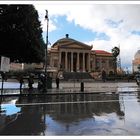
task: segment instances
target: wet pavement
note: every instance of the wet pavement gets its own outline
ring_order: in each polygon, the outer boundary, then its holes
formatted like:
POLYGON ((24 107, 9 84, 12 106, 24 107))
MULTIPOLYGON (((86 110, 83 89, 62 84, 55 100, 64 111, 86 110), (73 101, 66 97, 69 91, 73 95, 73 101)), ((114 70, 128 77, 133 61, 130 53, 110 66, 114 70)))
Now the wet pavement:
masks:
MULTIPOLYGON (((51 136, 60 135, 94 135, 128 135, 139 135, 140 129, 140 102, 139 104, 140 95, 139 88, 133 83, 117 83, 117 86, 113 84, 110 84, 110 89, 114 88, 117 91, 114 93, 108 92, 100 94, 79 94, 55 95, 50 95, 38 97, 34 96, 20 97, 7 97, 1 98, 1 102, 0 111, 1 112, 0 119, 0 135, 53 135, 51 136)), ((105 88, 109 90, 104 83, 101 87, 101 82, 99 87, 105 88)), ((89 83, 88 86, 92 86, 89 83)), ((97 90, 99 88, 98 84, 97 90)))
MULTIPOLYGON (((95 94, 91 93, 87 94, 86 93, 76 94, 67 94, 63 95, 59 94, 54 95, 34 96, 27 96, 23 97, 19 96, 13 97, 0 97, 0 135, 8 136, 9 135, 46 135, 57 136, 55 135, 64 136, 80 136, 84 135, 89 136, 130 136, 140 136, 140 92, 139 87, 137 87, 135 83, 94 83, 96 84, 90 83, 85 86, 88 90, 88 86, 97 90, 99 94, 95 94), (101 93, 100 91, 106 91, 101 93), (114 90, 116 92, 110 92, 114 90)), ((73 90, 77 90, 76 89, 77 84, 73 90)), ((65 89, 67 89, 67 85, 65 85, 65 89)), ((52 89, 55 90, 55 87, 52 89)))
MULTIPOLYGON (((135 82, 101 82, 90 82, 86 81, 85 83, 84 81, 84 92, 87 93, 109 93, 126 92, 135 92, 139 91, 139 89, 135 82)), ((65 81, 60 83, 60 88, 58 89, 57 90, 55 82, 52 83, 52 89, 47 89, 46 95, 47 94, 54 94, 71 93, 81 93, 81 83, 79 82, 67 82, 65 81)), ((17 82, 4 82, 4 86, 3 93, 1 94, 6 95, 19 95, 20 93, 20 89, 19 91, 20 84, 17 82)), ((38 92, 37 87, 38 83, 34 83, 33 86, 34 90, 30 92, 33 94, 41 94, 41 92, 38 92)), ((25 83, 23 86, 23 94, 27 94, 29 93, 28 88, 28 83, 25 83)), ((0 84, 1 86, 1 81, 0 84)))

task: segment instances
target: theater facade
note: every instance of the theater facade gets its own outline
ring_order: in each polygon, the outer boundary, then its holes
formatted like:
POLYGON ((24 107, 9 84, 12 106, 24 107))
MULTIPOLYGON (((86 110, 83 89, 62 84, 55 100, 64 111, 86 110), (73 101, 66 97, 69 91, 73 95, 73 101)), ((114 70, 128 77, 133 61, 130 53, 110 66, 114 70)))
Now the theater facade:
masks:
POLYGON ((114 73, 113 62, 113 58, 112 53, 104 51, 105 50, 94 50, 93 46, 88 46, 90 45, 85 44, 74 39, 71 38, 70 39, 68 34, 66 34, 65 38, 60 39, 56 41, 48 51, 48 71, 53 73, 53 75, 56 75, 59 71, 72 72, 79 72, 100 73, 103 71, 101 70, 105 70, 107 74, 112 73, 114 73))
POLYGON ((140 50, 139 50, 135 53, 134 58, 132 62, 132 69, 133 73, 137 73, 139 71, 138 67, 140 66, 140 50))

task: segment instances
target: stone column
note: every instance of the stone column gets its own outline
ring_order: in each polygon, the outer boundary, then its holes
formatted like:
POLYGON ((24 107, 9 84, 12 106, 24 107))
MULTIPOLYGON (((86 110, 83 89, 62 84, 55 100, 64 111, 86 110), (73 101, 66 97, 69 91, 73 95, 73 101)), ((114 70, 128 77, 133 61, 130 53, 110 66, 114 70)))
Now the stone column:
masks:
POLYGON ((102 72, 102 58, 100 58, 100 69, 102 72))
POLYGON ((71 52, 71 72, 73 72, 73 52, 71 52))
POLYGON ((95 70, 96 66, 96 59, 94 54, 93 61, 93 68, 92 68, 95 72, 96 68, 95 70))
POLYGON ((67 52, 67 71, 69 72, 70 71, 69 68, 69 52, 67 52))
POLYGON ((88 72, 92 71, 91 70, 90 63, 90 53, 88 53, 88 72))
POLYGON ((79 73, 79 51, 77 54, 77 70, 79 73))
POLYGON ((59 52, 59 68, 61 68, 61 67, 62 61, 61 63, 62 52, 59 52))
POLYGON ((53 58, 51 54, 50 55, 50 65, 52 68, 53 63, 52 65, 52 58, 53 58))
POLYGON ((67 71, 67 65, 68 67, 67 62, 67 52, 65 52, 65 71, 67 71))
POLYGON ((109 62, 109 58, 107 61, 107 69, 108 75, 110 70, 109 62))
POLYGON ((85 72, 85 53, 83 53, 83 72, 85 72))

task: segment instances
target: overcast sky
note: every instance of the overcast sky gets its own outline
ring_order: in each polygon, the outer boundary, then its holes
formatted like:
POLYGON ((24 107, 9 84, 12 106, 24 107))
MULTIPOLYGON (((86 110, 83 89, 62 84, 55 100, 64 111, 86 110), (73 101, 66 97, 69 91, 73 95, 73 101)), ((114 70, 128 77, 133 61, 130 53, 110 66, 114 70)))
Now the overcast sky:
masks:
POLYGON ((60 2, 54 3, 55 2, 50 3, 40 4, 34 4, 35 8, 38 10, 43 29, 43 36, 46 37, 46 27, 45 14, 45 10, 48 10, 49 16, 49 42, 52 44, 59 39, 65 37, 65 34, 69 34, 69 37, 80 41, 90 45, 93 45, 93 49, 98 50, 103 50, 111 52, 111 49, 115 46, 120 46, 121 54, 121 61, 122 67, 126 68, 127 67, 131 68, 132 64, 132 60, 137 50, 140 49, 140 19, 139 15, 140 11, 140 4, 96 4, 92 2, 64 2, 66 3, 58 1, 60 2))

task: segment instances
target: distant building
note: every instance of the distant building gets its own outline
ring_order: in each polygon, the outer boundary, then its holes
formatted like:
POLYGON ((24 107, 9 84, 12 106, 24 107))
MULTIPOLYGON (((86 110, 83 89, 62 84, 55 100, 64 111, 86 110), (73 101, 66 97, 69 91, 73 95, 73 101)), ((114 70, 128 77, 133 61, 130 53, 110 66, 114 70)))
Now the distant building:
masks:
POLYGON ((114 73, 113 62, 113 57, 112 53, 107 52, 103 50, 93 50, 92 51, 93 47, 78 41, 68 37, 70 36, 67 33, 66 36, 67 37, 57 40, 48 51, 48 71, 54 73, 52 74, 56 74, 61 70, 67 72, 102 72, 103 68, 105 70, 107 74, 112 73, 114 73))
POLYGON ((24 64, 22 63, 16 63, 12 62, 11 64, 10 62, 10 71, 19 71, 24 69, 24 64))
POLYGON ((134 58, 134 60, 132 62, 133 73, 137 72, 138 71, 138 67, 140 64, 140 50, 138 50, 135 55, 134 58))
POLYGON ((11 64, 10 62, 10 71, 16 71, 29 70, 43 70, 44 68, 44 64, 42 63, 27 63, 29 64, 25 63, 16 63, 12 62, 11 64))
POLYGON ((44 68, 44 64, 42 63, 28 63, 30 64, 24 63, 24 70, 40 70, 44 68))

